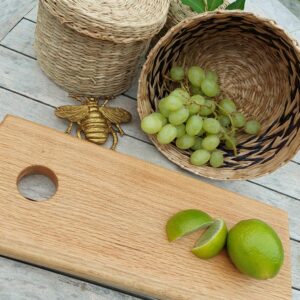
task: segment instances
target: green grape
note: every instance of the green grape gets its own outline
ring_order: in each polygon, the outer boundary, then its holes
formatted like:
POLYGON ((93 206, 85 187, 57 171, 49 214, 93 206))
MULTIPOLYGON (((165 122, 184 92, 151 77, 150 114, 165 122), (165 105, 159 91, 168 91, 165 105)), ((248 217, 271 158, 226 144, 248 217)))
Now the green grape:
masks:
POLYGON ((182 125, 175 126, 177 130, 177 136, 175 137, 179 138, 186 134, 186 128, 184 124, 180 124, 182 125))
POLYGON ((201 88, 204 94, 209 97, 215 97, 219 95, 220 93, 220 88, 217 82, 212 80, 206 79, 204 79, 201 84, 201 88))
POLYGON ((192 136, 196 136, 201 130, 203 125, 203 121, 202 117, 201 117, 197 115, 192 115, 188 120, 186 124, 186 131, 188 135, 192 136))
POLYGON ((191 165, 192 164, 197 166, 201 166, 207 163, 210 159, 210 152, 204 149, 200 149, 194 152, 193 152, 190 158, 191 165))
POLYGON ((182 98, 177 95, 178 96, 169 94, 169 96, 165 98, 165 108, 172 112, 175 111, 176 111, 183 107, 183 102, 182 98))
POLYGON ((189 115, 189 110, 186 108, 184 107, 176 111, 171 113, 169 116, 169 121, 171 124, 176 126, 179 125, 183 124, 188 119, 189 115))
POLYGON ((170 71, 170 76, 172 80, 177 81, 181 81, 183 80, 185 76, 185 72, 183 67, 175 66, 176 67, 172 67, 170 71))
POLYGON ((190 116, 191 115, 194 115, 198 113, 200 110, 200 106, 194 103, 191 104, 187 106, 187 107, 189 111, 190 116))
POLYGON ((218 150, 211 152, 210 164, 212 167, 217 168, 221 167, 224 163, 224 156, 222 152, 223 151, 218 150))
POLYGON ((188 73, 188 78, 191 84, 195 87, 199 88, 201 87, 201 83, 205 78, 205 71, 201 68, 198 66, 193 66, 189 68, 188 73))
POLYGON ((166 98, 165 98, 161 100, 160 100, 158 105, 159 111, 161 114, 167 118, 168 118, 169 114, 171 113, 166 107, 166 98))
POLYGON ((211 100, 205 100, 205 102, 204 106, 201 106, 199 113, 202 116, 208 116, 212 114, 215 110, 216 106, 215 101, 211 100))
POLYGON ((208 151, 212 151, 216 149, 219 145, 220 144, 220 140, 219 136, 215 135, 210 135, 206 137, 205 137, 202 142, 202 148, 208 151))
POLYGON ((195 151, 198 150, 202 148, 202 144, 203 138, 199 137, 197 137, 196 136, 195 141, 194 145, 190 148, 195 151))
POLYGON ((141 121, 141 127, 144 132, 148 134, 154 134, 158 132, 162 129, 162 122, 160 118, 157 115, 151 114, 147 116, 141 121))
POLYGON ((200 87, 196 87, 192 85, 190 87, 190 91, 192 95, 201 95, 202 93, 202 92, 200 87))
POLYGON ((237 108, 236 110, 236 106, 235 104, 232 100, 228 99, 223 99, 219 104, 221 111, 227 113, 225 114, 230 114, 236 112, 237 108))
POLYGON ((157 135, 157 139, 160 144, 168 144, 172 142, 176 137, 177 133, 177 131, 176 127, 170 124, 168 124, 163 127, 162 128, 157 135))
POLYGON ((236 112, 232 114, 232 120, 233 124, 232 125, 237 128, 241 128, 245 126, 246 122, 246 118, 245 117, 242 113, 238 112, 236 112))
POLYGON ((159 112, 155 112, 150 115, 158 117, 161 121, 162 123, 162 127, 163 126, 167 124, 167 119, 164 115, 159 112))
POLYGON ((231 122, 229 117, 224 115, 219 115, 217 119, 218 119, 218 120, 223 127, 227 127, 230 126, 231 122))
POLYGON ((203 96, 199 95, 195 95, 191 97, 190 100, 192 102, 199 105, 204 105, 206 102, 205 98, 203 96))
POLYGON ((191 116, 192 115, 197 114, 200 110, 200 106, 205 104, 205 100, 202 96, 198 95, 195 95, 190 98, 190 102, 192 102, 188 107, 191 116))
POLYGON ((236 137, 232 136, 229 136, 229 138, 227 137, 225 137, 225 145, 228 150, 233 150, 236 146, 237 145, 237 141, 236 137))
POLYGON ((261 124, 258 121, 254 120, 249 120, 251 121, 247 121, 244 128, 245 132, 252 135, 256 135, 260 132, 261 128, 261 124))
POLYGON ((185 90, 181 88, 178 88, 176 89, 169 94, 173 96, 178 96, 182 101, 185 104, 190 98, 190 94, 185 90))
POLYGON ((213 134, 218 134, 221 130, 221 125, 219 121, 213 118, 208 118, 204 120, 203 125, 204 130, 208 133, 213 134))
POLYGON ((213 71, 208 71, 207 73, 206 71, 206 76, 205 78, 211 81, 213 81, 217 82, 218 80, 218 76, 217 72, 213 71))
POLYGON ((194 145, 195 141, 195 137, 193 136, 185 135, 176 139, 176 145, 179 149, 186 150, 190 148, 194 145))
POLYGON ((203 130, 203 126, 202 128, 198 134, 198 136, 203 136, 205 133, 204 128, 203 130))

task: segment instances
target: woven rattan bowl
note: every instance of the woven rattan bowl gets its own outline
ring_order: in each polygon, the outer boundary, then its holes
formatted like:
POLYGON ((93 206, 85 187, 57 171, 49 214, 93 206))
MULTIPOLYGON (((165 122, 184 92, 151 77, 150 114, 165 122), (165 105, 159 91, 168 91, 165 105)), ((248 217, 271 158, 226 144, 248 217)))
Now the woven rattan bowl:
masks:
POLYGON ((178 149, 173 145, 160 145, 155 136, 150 136, 151 140, 159 150, 170 160, 181 167, 196 174, 215 179, 226 180, 239 180, 253 178, 270 173, 291 159, 300 147, 300 47, 285 32, 272 21, 258 17, 250 13, 234 11, 207 13, 194 18, 185 20, 170 30, 158 43, 150 53, 142 71, 139 84, 138 109, 141 119, 155 110, 160 99, 167 95, 164 86, 164 77, 169 71, 173 64, 181 64, 185 60, 187 66, 197 64, 206 69, 217 71, 220 77, 220 81, 223 97, 231 98, 237 102, 239 108, 248 118, 254 117, 262 123, 262 129, 259 136, 249 136, 241 134, 238 138, 238 154, 235 158, 232 152, 227 152, 224 166, 218 170, 207 166, 201 167, 194 166, 189 163, 190 153, 178 149))

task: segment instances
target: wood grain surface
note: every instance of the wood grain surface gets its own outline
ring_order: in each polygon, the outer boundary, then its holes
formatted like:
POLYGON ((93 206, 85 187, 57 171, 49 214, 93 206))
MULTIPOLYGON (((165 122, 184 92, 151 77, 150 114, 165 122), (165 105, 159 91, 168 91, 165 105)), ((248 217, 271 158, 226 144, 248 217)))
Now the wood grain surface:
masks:
POLYGON ((9 115, 0 126, 0 161, 2 172, 0 179, 0 254, 29 262, 136 293, 166 299, 244 299, 251 295, 251 299, 291 299, 291 279, 288 225, 287 214, 279 209, 263 204, 153 165, 67 136, 45 127, 9 115), (214 217, 224 217, 229 227, 241 219, 254 218, 263 219, 275 228, 283 242, 285 250, 285 263, 278 276, 274 280, 260 281, 251 279, 241 274, 233 267, 225 253, 208 261, 199 260, 189 252, 198 234, 193 235, 175 243, 168 243, 165 234, 165 223, 170 216, 181 209, 196 208, 205 210, 214 217), (45 172, 45 167, 53 171, 56 175, 50 175, 57 180, 58 190, 53 198, 44 202, 35 202, 24 199, 18 192, 16 182, 19 175, 32 166, 39 166, 40 171, 45 172))

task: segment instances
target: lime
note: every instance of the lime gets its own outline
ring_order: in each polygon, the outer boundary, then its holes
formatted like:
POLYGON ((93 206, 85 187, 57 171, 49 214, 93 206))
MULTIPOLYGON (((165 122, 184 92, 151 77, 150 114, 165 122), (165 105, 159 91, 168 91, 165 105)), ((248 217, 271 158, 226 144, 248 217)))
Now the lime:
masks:
POLYGON ((226 242, 227 232, 227 227, 225 223, 222 219, 216 219, 212 224, 201 236, 196 243, 196 244, 192 251, 195 255, 203 259, 208 259, 213 257, 217 255, 224 247, 226 242))
POLYGON ((251 219, 242 221, 237 224, 229 231, 227 243, 227 247, 228 253, 233 263, 239 271, 246 274, 251 277, 258 279, 267 279, 275 277, 279 271, 283 263, 284 257, 284 252, 281 241, 276 232, 267 224, 260 220, 251 219))
POLYGON ((166 226, 168 241, 174 241, 195 231, 208 226, 212 223, 212 219, 209 215, 202 211, 194 209, 190 209, 179 212, 169 219, 166 226))

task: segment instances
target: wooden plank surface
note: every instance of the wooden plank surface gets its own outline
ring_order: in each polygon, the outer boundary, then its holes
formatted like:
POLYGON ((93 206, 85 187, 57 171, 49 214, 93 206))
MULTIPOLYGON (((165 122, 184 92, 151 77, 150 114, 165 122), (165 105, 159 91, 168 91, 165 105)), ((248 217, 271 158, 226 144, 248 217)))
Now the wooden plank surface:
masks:
POLYGON ((36 0, 1 0, 0 3, 0 11, 1 15, 0 20, 0 42, 9 32, 20 20, 25 15, 36 5, 36 0))
POLYGON ((0 127, 0 161, 2 168, 2 175, 0 179, 0 254, 18 259, 136 293, 163 299, 195 299, 199 297, 210 299, 245 299, 250 293, 252 299, 264 299, 266 294, 275 299, 290 299, 291 274, 290 267, 289 232, 287 214, 283 211, 229 192, 137 159, 72 138, 48 128, 14 117, 7 117, 0 127), (242 219, 257 218, 264 220, 274 228, 282 240, 285 253, 285 260, 280 272, 273 280, 261 281, 242 276, 231 264, 225 252, 210 260, 199 260, 190 251, 198 233, 172 244, 168 242, 165 233, 165 225, 169 217, 179 211, 188 208, 202 209, 211 215, 224 218, 230 228, 242 219), (16 178, 29 167, 37 165, 42 170, 48 168, 56 174, 58 182, 58 189, 56 195, 48 201, 41 202, 29 201, 19 194, 16 185, 16 178))
MULTIPOLYGON (((12 68, 0 69, 0 86, 3 80, 11 91, 2 90, 0 94, 0 120, 6 112, 15 113, 19 115, 57 129, 64 130, 64 123, 55 119, 52 114, 52 106, 68 102, 67 98, 48 82, 38 94, 35 86, 27 83, 23 86, 22 82, 30 73, 29 71, 15 80, 13 79, 14 71, 20 71, 23 65, 14 64, 12 68), (15 93, 25 92, 24 96, 15 93), (33 89, 27 92, 24 88, 33 89), (8 73, 7 77, 2 73, 8 73), (20 82, 21 88, 17 87, 20 82)), ((300 235, 299 217, 300 213, 299 202, 300 196, 294 188, 291 194, 286 194, 290 184, 279 189, 277 187, 278 180, 289 181, 286 177, 289 171, 288 170, 284 178, 280 175, 265 182, 212 182, 214 184, 236 192, 248 196, 284 209, 289 213, 292 254, 293 282, 293 299, 300 299, 300 282, 299 278, 300 272, 300 251, 299 247, 300 235)), ((15 300, 40 299, 56 299, 50 289, 45 289, 44 285, 52 284, 52 276, 55 283, 59 285, 60 292, 57 297, 61 296, 65 299, 78 299, 67 291, 72 290, 71 279, 34 268, 29 268, 27 277, 35 278, 41 273, 45 273, 43 285, 35 285, 26 283, 25 279, 21 272, 25 267, 20 263, 3 260, 0 264, 1 268, 4 261, 10 263, 6 274, 14 274, 13 278, 18 285, 18 289, 9 284, 11 277, 7 276, 7 281, 0 280, 0 299, 15 300), (27 291, 32 297, 26 296, 27 291)), ((286 9, 282 10, 281 4, 276 0, 265 1, 249 0, 246 9, 267 17, 275 19, 280 24, 294 37, 300 41, 300 22, 286 9)), ((1 43, 24 56, 28 55, 34 58, 34 52, 32 46, 34 29, 37 9, 33 9, 26 17, 29 20, 22 20, 6 37, 1 43)), ((131 137, 127 136, 120 141, 119 151, 130 154, 174 170, 181 171, 169 162, 156 151, 153 146, 140 141, 138 139, 146 140, 145 136, 139 131, 131 128, 131 137)), ((123 299, 123 295, 118 293, 106 294, 107 290, 84 283, 87 287, 93 287, 98 293, 91 295, 92 299, 123 299)), ((44 82, 44 75, 37 73, 37 68, 33 68, 33 74, 29 80, 44 82)), ((137 82, 126 94, 135 99, 137 82)), ((84 288, 78 296, 79 299, 88 299, 90 295, 84 288)), ((300 152, 292 161, 300 163, 300 152)), ((0 15, 0 21, 5 15, 0 15)), ((13 55, 12 60, 18 59, 13 55)), ((29 63, 29 67, 34 66, 29 63)))

